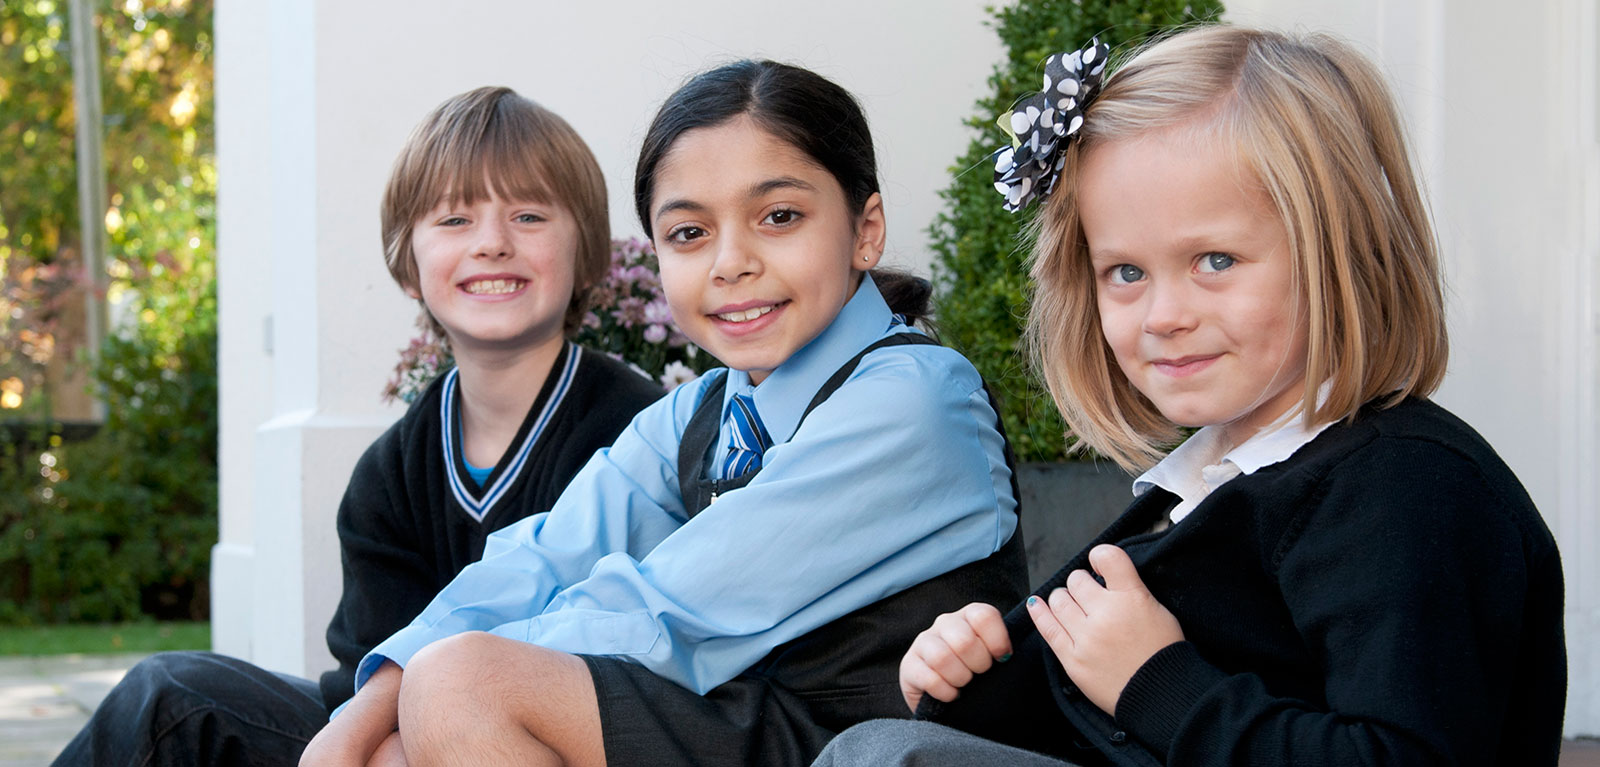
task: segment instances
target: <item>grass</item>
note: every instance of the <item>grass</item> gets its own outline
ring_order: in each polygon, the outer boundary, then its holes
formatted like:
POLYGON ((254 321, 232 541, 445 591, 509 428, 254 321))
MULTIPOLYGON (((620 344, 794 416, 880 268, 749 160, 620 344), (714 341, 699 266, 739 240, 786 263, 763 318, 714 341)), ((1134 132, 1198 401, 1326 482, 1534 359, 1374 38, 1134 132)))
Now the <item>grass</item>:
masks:
POLYGON ((210 648, 210 625, 206 622, 139 622, 116 624, 73 624, 42 626, 0 626, 0 656, 28 656, 76 653, 91 654, 126 653, 144 653, 161 651, 210 648))

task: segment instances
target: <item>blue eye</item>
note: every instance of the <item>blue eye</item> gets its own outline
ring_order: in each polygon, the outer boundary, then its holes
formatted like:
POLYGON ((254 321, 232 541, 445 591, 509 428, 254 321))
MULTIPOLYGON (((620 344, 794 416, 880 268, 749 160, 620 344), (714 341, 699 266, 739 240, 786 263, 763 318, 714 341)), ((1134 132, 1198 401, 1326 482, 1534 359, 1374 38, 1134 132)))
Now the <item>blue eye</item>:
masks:
POLYGON ((1230 268, 1235 264, 1236 260, 1233 256, 1223 253, 1209 253, 1201 257, 1199 265, 1199 270, 1203 272, 1220 272, 1230 268))
POLYGON ((1129 284, 1142 280, 1145 274, 1139 267, 1128 264, 1121 264, 1111 267, 1109 273, 1110 281, 1114 284, 1129 284))
POLYGON ((531 213, 524 213, 517 216, 517 221, 521 223, 537 223, 545 220, 537 214, 531 213))

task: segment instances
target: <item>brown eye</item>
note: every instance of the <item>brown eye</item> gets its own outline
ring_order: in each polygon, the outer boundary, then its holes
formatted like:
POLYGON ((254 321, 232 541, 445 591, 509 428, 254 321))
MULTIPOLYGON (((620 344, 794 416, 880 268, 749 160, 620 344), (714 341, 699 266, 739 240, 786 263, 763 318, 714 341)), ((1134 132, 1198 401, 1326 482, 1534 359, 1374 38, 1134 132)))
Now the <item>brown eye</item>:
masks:
POLYGON ((766 219, 769 223, 779 226, 786 226, 792 224, 801 217, 800 213, 791 209, 778 209, 769 213, 766 219))
POLYGON ((690 225, 687 225, 671 229, 666 236, 667 241, 679 244, 684 244, 704 236, 706 231, 699 227, 690 225))

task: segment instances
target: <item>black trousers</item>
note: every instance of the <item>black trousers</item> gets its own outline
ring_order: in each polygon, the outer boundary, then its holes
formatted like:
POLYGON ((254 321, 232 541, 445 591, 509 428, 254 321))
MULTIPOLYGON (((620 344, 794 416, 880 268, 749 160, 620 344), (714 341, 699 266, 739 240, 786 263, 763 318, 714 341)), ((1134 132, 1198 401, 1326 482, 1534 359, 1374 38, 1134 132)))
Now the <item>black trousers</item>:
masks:
POLYGON ((153 655, 135 666, 105 698, 89 720, 53 764, 59 767, 238 765, 248 767, 275 765, 295 767, 306 744, 329 719, 316 682, 269 672, 235 658, 204 652, 170 652, 153 655))

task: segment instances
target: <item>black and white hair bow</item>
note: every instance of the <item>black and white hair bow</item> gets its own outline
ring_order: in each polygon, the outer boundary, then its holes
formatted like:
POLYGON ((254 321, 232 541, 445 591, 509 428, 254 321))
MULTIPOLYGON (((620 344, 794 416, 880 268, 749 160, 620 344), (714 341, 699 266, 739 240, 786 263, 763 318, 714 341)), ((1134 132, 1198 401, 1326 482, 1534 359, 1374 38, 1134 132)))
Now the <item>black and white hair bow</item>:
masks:
POLYGON ((1100 85, 1110 48, 1095 38, 1081 50, 1051 55, 1045 62, 1042 91, 1020 102, 1010 114, 1001 118, 1001 126, 1013 139, 1013 144, 994 153, 996 189, 1005 196, 1004 209, 1014 212, 1051 193, 1064 163, 1063 148, 1081 128, 1084 110, 1100 85))

